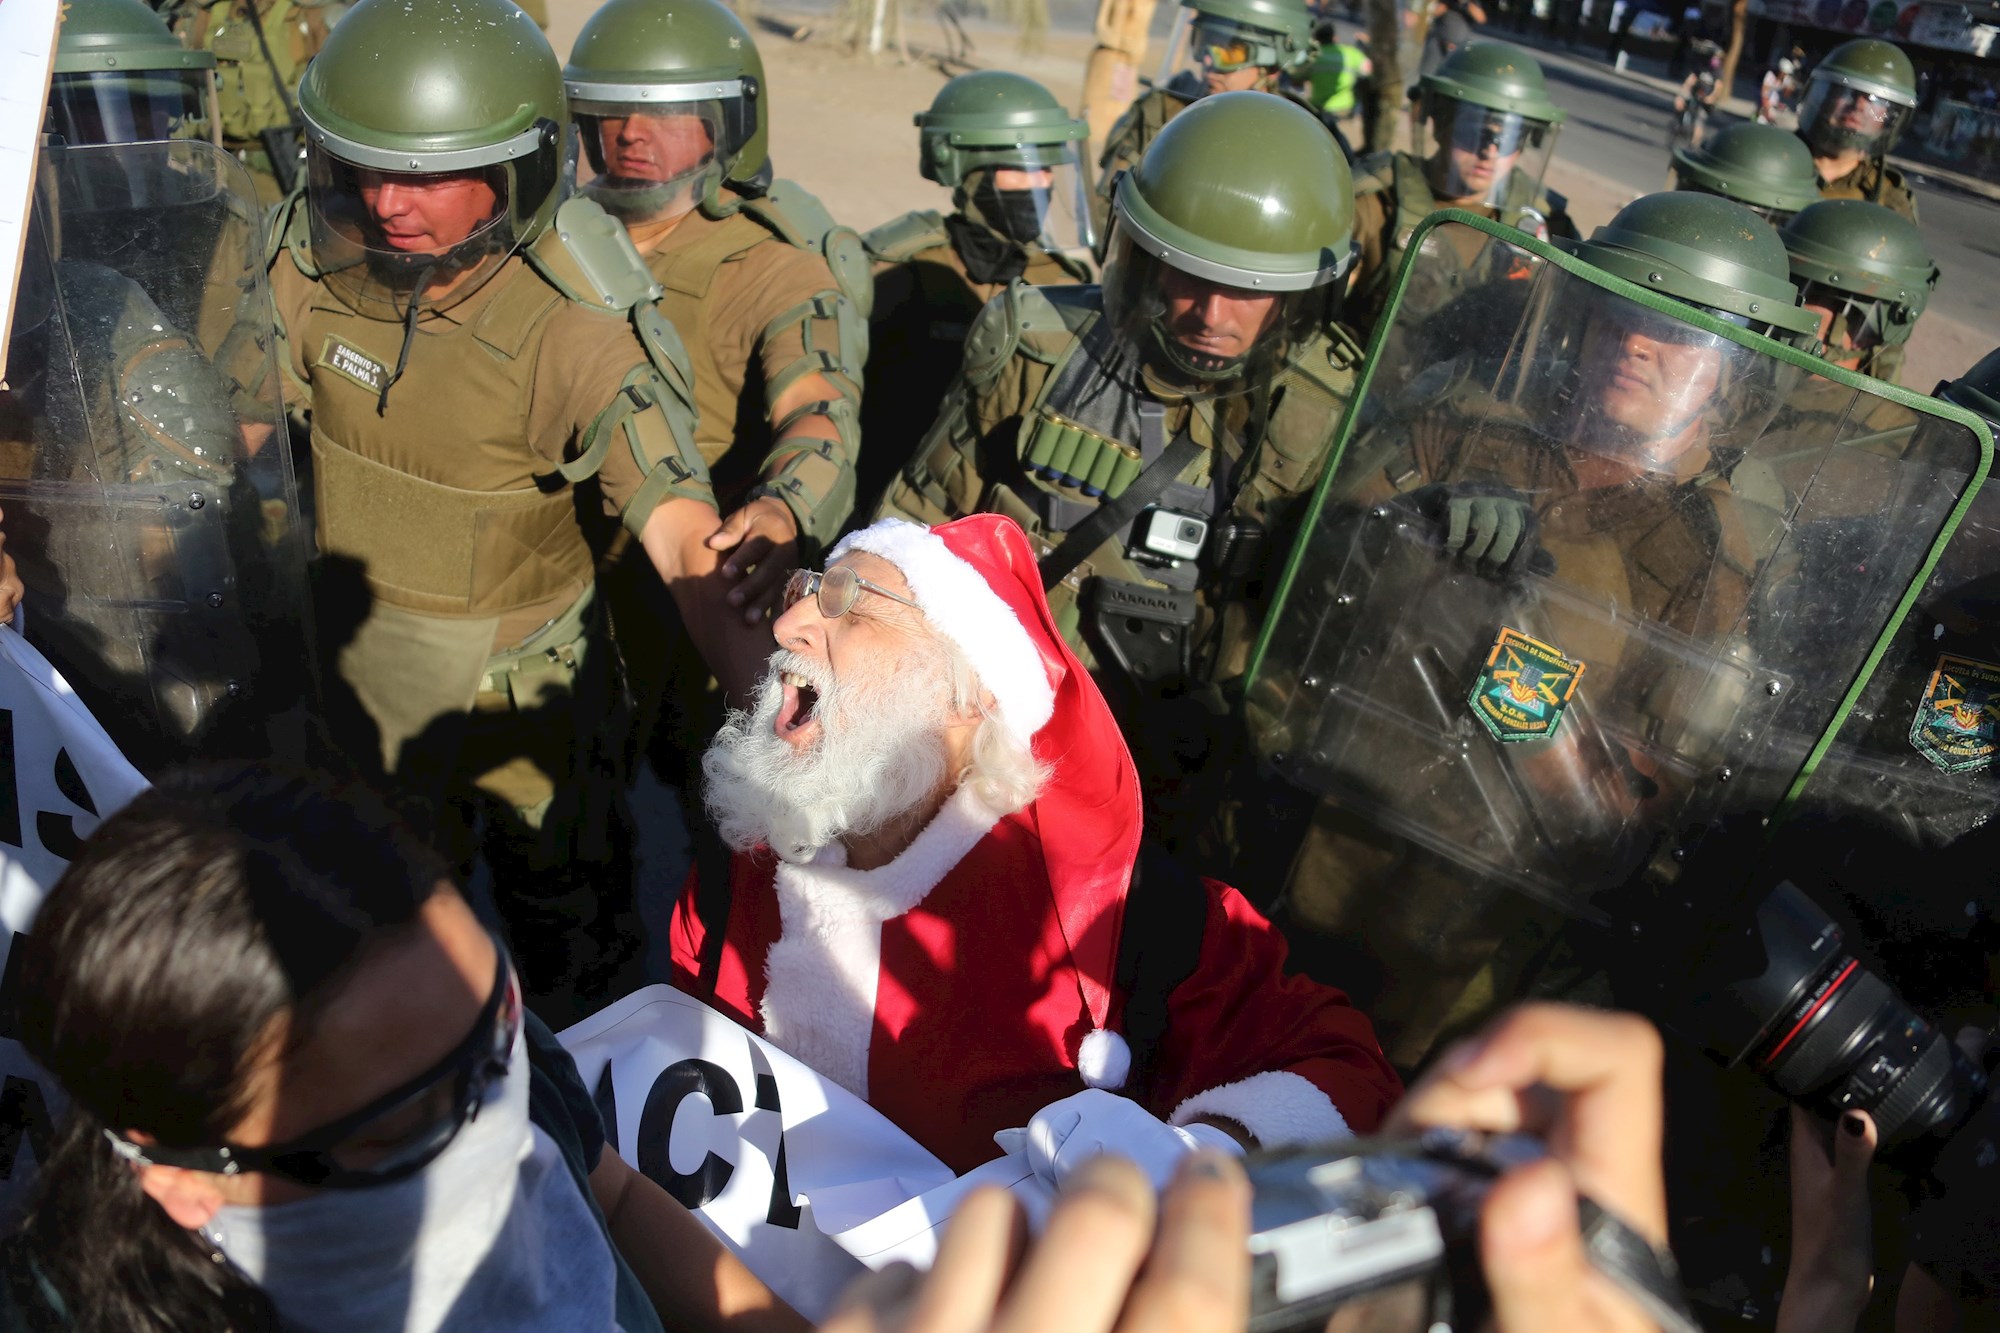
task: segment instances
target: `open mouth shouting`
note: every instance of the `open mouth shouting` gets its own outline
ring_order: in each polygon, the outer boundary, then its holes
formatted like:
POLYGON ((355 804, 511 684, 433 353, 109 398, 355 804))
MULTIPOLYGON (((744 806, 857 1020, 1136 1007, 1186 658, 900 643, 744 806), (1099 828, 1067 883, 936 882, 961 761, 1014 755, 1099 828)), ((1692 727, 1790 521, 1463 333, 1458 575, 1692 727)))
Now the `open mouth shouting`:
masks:
POLYGON ((817 709, 820 699, 820 690, 805 676, 793 670, 782 670, 780 676, 783 694, 773 725, 774 733, 789 744, 800 747, 810 744, 821 730, 817 709))

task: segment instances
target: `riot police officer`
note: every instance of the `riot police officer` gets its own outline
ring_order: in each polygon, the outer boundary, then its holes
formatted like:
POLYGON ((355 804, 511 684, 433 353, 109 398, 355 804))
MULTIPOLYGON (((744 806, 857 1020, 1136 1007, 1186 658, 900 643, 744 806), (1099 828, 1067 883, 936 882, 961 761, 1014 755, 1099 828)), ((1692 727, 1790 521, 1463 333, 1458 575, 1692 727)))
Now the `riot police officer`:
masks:
POLYGON ((863 435, 871 443, 861 468, 863 502, 871 506, 932 420, 962 357, 965 335, 982 307, 1015 280, 1043 287, 1089 281, 1089 268, 1070 252, 1086 244, 1082 228, 1087 216, 1077 150, 1088 128, 1033 79, 1002 71, 976 71, 951 79, 917 120, 922 178, 953 190, 950 216, 927 210, 908 213, 871 230, 862 238, 876 266, 868 375, 872 382, 897 386, 863 399, 863 435))
MULTIPOLYGON (((1802 510, 1736 481, 1790 391, 1791 363, 1716 331, 1731 326, 1810 347, 1818 321, 1798 304, 1776 233, 1728 200, 1677 191, 1638 199, 1569 253, 1591 267, 1578 274, 1516 244, 1526 275, 1489 279, 1527 288, 1513 322, 1459 325, 1458 342, 1424 365, 1383 366, 1355 417, 1371 424, 1343 453, 1319 525, 1295 552, 1288 604, 1274 616, 1249 698, 1258 752, 1292 779, 1326 795, 1288 868, 1283 910, 1301 957, 1364 998, 1398 1064, 1416 1065, 1439 1037, 1510 994, 1563 917, 1633 871, 1694 804, 1779 785, 1734 748, 1765 724, 1744 721, 1754 687, 1757 706, 1825 699, 1826 678, 1759 676, 1768 646, 1756 637, 1766 581, 1797 568, 1778 556, 1802 510), (1642 304, 1602 274, 1681 302, 1642 304)), ((1425 227, 1412 268, 1450 260, 1462 222, 1425 227)), ((1826 660, 1849 661, 1793 619, 1774 621, 1826 660)), ((1809 447, 1834 449, 1839 432, 1809 447)))
POLYGON ((877 511, 931 524, 983 510, 1014 517, 1036 542, 1058 626, 1113 699, 1139 762, 1155 829, 1182 844, 1212 840, 1225 860, 1237 795, 1220 789, 1255 776, 1233 760, 1228 695, 1242 672, 1264 603, 1267 552, 1283 545, 1320 471, 1350 392, 1360 350, 1332 323, 1352 251, 1351 183, 1345 159, 1310 111, 1269 95, 1241 91, 1205 98, 1169 123, 1118 187, 1102 286, 1036 287, 1017 282, 985 307, 967 338, 963 369, 937 421, 877 511))
POLYGON ((1805 307, 1820 316, 1824 359, 1894 383, 1899 379, 1904 349, 1941 275, 1915 223, 1879 205, 1853 199, 1827 199, 1812 204, 1786 223, 1781 233, 1805 307))
POLYGON ((48 128, 72 146, 207 137, 216 129, 213 53, 186 49, 158 15, 141 0, 75 0, 64 6, 50 88, 48 128))
POLYGON ((1715 194, 1741 204, 1780 227, 1794 214, 1821 197, 1812 155, 1797 136, 1774 125, 1747 121, 1709 133, 1698 146, 1677 148, 1673 154, 1673 189, 1715 194))
POLYGON ((216 62, 217 97, 223 146, 249 167, 261 201, 274 205, 296 185, 300 162, 298 87, 308 63, 324 48, 332 27, 348 6, 345 0, 185 0, 178 10, 176 29, 191 49, 211 52, 216 62))
POLYGON ((613 696, 593 566, 574 487, 593 478, 606 515, 630 533, 672 589, 708 662, 733 685, 747 678, 762 654, 724 603, 708 538, 718 522, 707 466, 693 435, 693 382, 679 340, 652 307, 658 291, 621 227, 590 201, 561 198, 568 116, 559 63, 532 20, 507 0, 365 0, 348 13, 308 72, 299 97, 308 132, 308 187, 277 215, 273 283, 295 401, 310 409, 320 551, 359 570, 368 599, 364 609, 322 607, 322 642, 359 707, 359 736, 372 724, 384 768, 426 795, 470 780, 496 804, 532 868, 591 859, 562 842, 569 833, 602 829, 580 806, 613 771, 606 719, 613 696))
POLYGON ((1108 134, 1098 164, 1093 234, 1105 236, 1117 176, 1136 165, 1161 129, 1197 99, 1218 92, 1252 90, 1290 96, 1284 82, 1304 78, 1316 54, 1312 15, 1302 0, 1181 0, 1186 22, 1185 65, 1164 82, 1151 87, 1127 109, 1108 134))
POLYGON ((717 0, 610 0, 585 23, 564 69, 565 87, 593 178, 583 192, 624 224, 663 292, 658 306, 687 346, 700 413, 697 438, 728 516, 711 544, 729 555, 725 571, 746 579, 738 592, 746 613, 762 620, 764 597, 800 559, 799 551, 830 540, 852 511, 869 288, 867 260, 856 233, 835 224, 815 197, 790 181, 770 181, 768 89, 760 55, 744 22, 717 0))
MULTIPOLYGON (((1543 238, 1577 236, 1563 197, 1541 185, 1565 112, 1549 100, 1541 68, 1525 50, 1502 42, 1474 42, 1458 48, 1418 82, 1418 114, 1423 139, 1420 156, 1389 150, 1365 157, 1355 165, 1356 234, 1360 255, 1351 284, 1346 320, 1365 341, 1376 322, 1417 223, 1434 210, 1450 206, 1479 212, 1543 238)), ((1420 298, 1434 308, 1449 298, 1438 290, 1420 298)))
POLYGON ((1824 198, 1864 199, 1889 208, 1915 222, 1917 205, 1903 173, 1885 160, 1917 104, 1915 70, 1907 55, 1890 42, 1865 38, 1848 41, 1835 48, 1813 69, 1798 108, 1798 134, 1812 152, 1824 198))

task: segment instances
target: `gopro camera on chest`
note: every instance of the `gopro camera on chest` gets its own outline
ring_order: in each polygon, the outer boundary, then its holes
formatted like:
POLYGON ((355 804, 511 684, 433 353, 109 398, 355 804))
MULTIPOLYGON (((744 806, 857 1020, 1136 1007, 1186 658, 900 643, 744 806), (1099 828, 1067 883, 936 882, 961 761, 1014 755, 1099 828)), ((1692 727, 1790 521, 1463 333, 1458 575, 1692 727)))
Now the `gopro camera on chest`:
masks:
POLYGON ((1165 507, 1155 507, 1142 512, 1135 524, 1128 556, 1141 563, 1170 564, 1199 559, 1209 536, 1210 522, 1201 515, 1165 507))

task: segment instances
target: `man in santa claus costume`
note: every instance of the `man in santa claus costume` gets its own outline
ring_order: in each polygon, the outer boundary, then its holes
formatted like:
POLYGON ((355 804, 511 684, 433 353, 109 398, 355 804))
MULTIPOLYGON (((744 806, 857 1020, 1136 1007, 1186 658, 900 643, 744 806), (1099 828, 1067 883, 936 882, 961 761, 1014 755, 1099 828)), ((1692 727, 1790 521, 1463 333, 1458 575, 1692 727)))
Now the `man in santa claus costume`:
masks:
POLYGON ((1231 887, 1185 875, 1141 843, 1140 791, 1131 758, 1103 698, 1056 628, 1026 536, 1009 518, 982 514, 932 528, 886 519, 841 541, 823 573, 795 572, 773 631, 778 645, 751 711, 734 713, 704 758, 708 809, 732 854, 701 856, 672 918, 675 982, 863 1098, 959 1172, 996 1156, 999 1131, 1053 1182, 1103 1147, 1136 1159, 1162 1180, 1191 1147, 1300 1144, 1373 1130, 1401 1090, 1366 1018, 1338 991, 1285 972, 1282 937, 1231 887))

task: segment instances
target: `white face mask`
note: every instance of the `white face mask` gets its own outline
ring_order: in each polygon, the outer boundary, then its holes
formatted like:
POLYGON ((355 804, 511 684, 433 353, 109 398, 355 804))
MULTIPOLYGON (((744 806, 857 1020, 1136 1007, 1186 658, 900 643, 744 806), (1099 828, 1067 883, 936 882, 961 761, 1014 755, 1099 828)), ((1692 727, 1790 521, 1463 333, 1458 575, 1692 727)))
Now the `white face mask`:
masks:
POLYGON ((220 1208, 203 1235, 272 1298, 285 1329, 313 1333, 434 1332, 449 1329, 509 1331, 613 1330, 615 1266, 607 1241, 553 1140, 528 1120, 529 1073, 524 1040, 517 1038, 506 1075, 490 1086, 478 1113, 436 1159, 409 1179, 375 1187, 322 1191, 300 1201, 266 1206, 229 1205, 220 1208))

